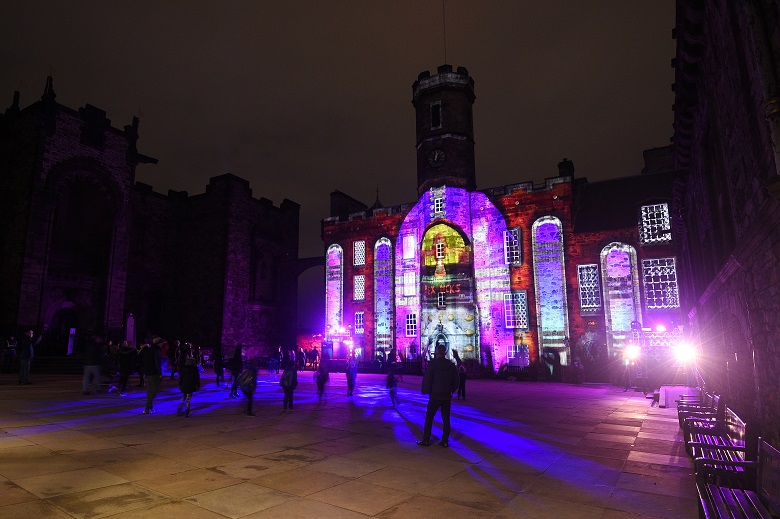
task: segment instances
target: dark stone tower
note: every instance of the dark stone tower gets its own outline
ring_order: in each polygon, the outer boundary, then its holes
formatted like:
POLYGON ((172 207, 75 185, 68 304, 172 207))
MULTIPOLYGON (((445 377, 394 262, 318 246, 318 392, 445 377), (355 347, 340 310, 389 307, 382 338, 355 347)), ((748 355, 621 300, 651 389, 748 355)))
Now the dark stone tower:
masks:
POLYGON ((460 67, 454 73, 451 65, 441 65, 433 76, 427 71, 421 73, 413 85, 413 102, 416 112, 416 135, 418 194, 420 195, 430 188, 445 185, 472 190, 476 189, 472 107, 475 98, 474 91, 474 82, 465 67, 460 67))

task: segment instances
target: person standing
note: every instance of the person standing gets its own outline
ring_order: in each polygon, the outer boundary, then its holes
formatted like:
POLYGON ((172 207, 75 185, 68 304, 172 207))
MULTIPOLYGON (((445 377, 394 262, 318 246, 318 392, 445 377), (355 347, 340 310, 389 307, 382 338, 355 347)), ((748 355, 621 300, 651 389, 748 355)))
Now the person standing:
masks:
POLYGON ((39 335, 37 339, 34 339, 34 332, 31 328, 26 334, 22 336, 18 344, 18 355, 20 366, 20 374, 18 384, 23 384, 27 385, 31 384, 29 378, 31 362, 34 357, 34 348, 40 343, 42 336, 39 335))
POLYGON ((293 407, 293 393, 298 384, 297 371, 294 364, 288 360, 283 367, 284 370, 280 380, 280 384, 284 392, 283 409, 292 411, 293 407))
POLYGON ((181 344, 179 340, 175 340, 169 344, 167 351, 168 366, 170 371, 170 379, 173 380, 176 372, 180 372, 180 360, 183 364, 183 359, 180 359, 181 352, 181 344))
POLYGON ((153 402, 158 392, 162 376, 160 338, 155 336, 151 345, 146 344, 142 347, 141 356, 146 382, 146 390, 147 396, 146 403, 143 414, 150 414, 154 412, 153 402))
POLYGON ((91 394, 90 388, 94 384, 94 393, 99 393, 101 370, 101 363, 103 359, 103 342, 102 337, 95 335, 86 344, 84 355, 83 378, 82 386, 83 394, 87 395, 91 394))
POLYGON ((3 372, 6 372, 10 373, 17 355, 17 350, 18 344, 16 338, 12 335, 8 337, 4 348, 2 360, 3 360, 3 372))
POLYGON ((200 389, 200 373, 196 359, 191 356, 185 360, 185 362, 180 372, 179 381, 179 387, 182 394, 182 398, 177 411, 177 415, 181 417, 182 411, 182 407, 186 405, 184 416, 189 418, 192 394, 200 389))
POLYGON ((242 349, 242 345, 238 344, 234 350, 229 365, 233 380, 229 396, 229 398, 234 398, 238 397, 239 381, 239 377, 243 370, 242 349))
POLYGON ((353 396, 354 389, 356 384, 357 372, 357 364, 354 355, 351 355, 348 360, 345 375, 346 373, 347 385, 347 396, 353 396))
POLYGON ((253 400, 253 396, 257 386, 257 378, 258 370, 255 360, 251 360, 247 363, 247 367, 237 378, 239 386, 246 399, 244 414, 248 417, 254 417, 255 415, 252 408, 253 400))
POLYGON ((423 377, 422 386, 422 393, 429 395, 424 427, 423 438, 417 444, 423 446, 431 445, 430 439, 434 416, 440 408, 443 425, 443 431, 440 446, 447 447, 450 433, 450 416, 452 395, 458 388, 458 374, 456 366, 446 358, 446 345, 438 344, 435 351, 435 358, 428 365, 423 377))
POLYGON ((318 391, 319 401, 321 402, 325 394, 325 386, 329 379, 329 357, 327 353, 324 353, 320 362, 316 378, 316 383, 318 391))
POLYGON ((212 357, 213 367, 216 378, 216 386, 219 388, 224 381, 224 358, 222 353, 222 349, 221 345, 216 345, 212 353, 212 357))
POLYGON ((388 391, 391 401, 392 407, 396 408, 395 407, 398 402, 397 397, 397 387, 398 381, 396 377, 393 369, 389 369, 386 381, 386 387, 388 391))
POLYGON ((455 358, 458 372, 459 380, 459 384, 457 392, 457 400, 466 399, 466 378, 467 378, 465 365, 459 355, 457 351, 453 349, 452 352, 455 358))

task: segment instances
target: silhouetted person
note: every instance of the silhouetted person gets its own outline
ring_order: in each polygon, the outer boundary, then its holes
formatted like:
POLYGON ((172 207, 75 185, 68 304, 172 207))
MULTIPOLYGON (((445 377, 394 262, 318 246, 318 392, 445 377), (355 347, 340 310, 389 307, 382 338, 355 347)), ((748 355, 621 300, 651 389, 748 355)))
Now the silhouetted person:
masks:
POLYGON ((130 345, 128 341, 122 341, 119 353, 119 371, 120 375, 118 391, 120 396, 125 396, 129 378, 135 367, 137 359, 137 351, 130 345))
POLYGON ((442 447, 447 447, 450 433, 450 416, 452 395, 458 388, 458 375, 456 366, 446 358, 446 346, 440 344, 436 346, 435 357, 428 365, 423 377, 422 386, 422 393, 429 395, 422 440, 416 442, 422 446, 429 446, 433 421, 436 413, 440 408, 443 425, 442 439, 439 443, 442 447))
POLYGON ((348 360, 346 369, 347 391, 347 396, 352 396, 355 388, 357 375, 358 373, 356 360, 352 355, 348 360))
POLYGON ((239 383, 238 378, 243 370, 242 349, 242 345, 238 344, 234 350, 229 364, 229 368, 231 372, 233 381, 230 391, 229 398, 234 398, 238 397, 238 391, 239 383))
POLYGON ((317 372, 316 383, 318 391, 319 401, 322 402, 325 392, 325 386, 329 379, 329 357, 327 353, 324 353, 317 372))
POLYGON ((467 377, 466 370, 465 366, 457 351, 453 349, 452 352, 456 360, 456 364, 459 378, 459 384, 457 392, 457 400, 466 400, 466 381, 467 377))
POLYGON ((254 417, 255 415, 252 408, 253 402, 253 396, 257 386, 257 376, 258 370, 255 360, 251 360, 247 363, 247 367, 237 378, 239 386, 246 399, 244 410, 244 414, 249 417, 254 417))
POLYGON ((388 391, 391 401, 392 406, 395 407, 398 402, 397 397, 397 387, 398 381, 395 375, 394 369, 389 369, 386 380, 386 387, 388 391))
POLYGON ((94 385, 95 394, 99 392, 100 379, 101 373, 101 364, 103 360, 103 346, 102 337, 95 335, 86 343, 84 354, 83 379, 82 388, 84 395, 89 395, 91 386, 94 385))
POLYGON ((221 346, 220 344, 213 349, 212 356, 213 367, 216 379, 216 384, 219 388, 224 381, 224 359, 221 346))
POLYGON ((283 373, 280 379, 280 385, 282 388, 284 393, 283 404, 283 409, 292 411, 293 407, 293 395, 298 383, 297 372, 296 367, 292 361, 286 360, 283 367, 283 373))
POLYGON ((8 337, 3 350, 2 360, 3 362, 3 372, 11 372, 13 368, 13 364, 15 360, 17 355, 17 351, 18 343, 15 337, 13 335, 8 337))
POLYGON ((34 332, 30 329, 27 333, 20 338, 17 352, 20 365, 20 371, 19 384, 31 384, 29 378, 31 362, 34 357, 34 349, 40 342, 42 337, 39 335, 37 339, 34 339, 34 332))
POLYGON ((153 340, 151 345, 145 344, 142 348, 141 354, 144 373, 146 381, 146 392, 147 396, 146 403, 143 414, 149 414, 154 413, 153 402, 159 390, 160 383, 162 378, 161 357, 161 350, 159 344, 162 340, 157 336, 153 340))
POLYGON ((182 394, 182 398, 177 411, 177 415, 181 417, 182 411, 182 407, 185 406, 184 416, 189 417, 190 411, 191 399, 194 392, 200 390, 200 373, 196 359, 190 356, 186 360, 180 371, 179 384, 179 388, 182 394))

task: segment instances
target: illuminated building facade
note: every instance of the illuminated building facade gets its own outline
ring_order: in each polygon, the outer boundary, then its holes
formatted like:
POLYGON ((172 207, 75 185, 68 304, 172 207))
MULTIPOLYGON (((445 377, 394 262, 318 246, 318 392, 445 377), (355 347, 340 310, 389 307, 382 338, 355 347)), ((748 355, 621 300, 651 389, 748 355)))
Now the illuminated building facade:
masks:
POLYGON ((474 101, 474 82, 465 69, 443 65, 434 75, 424 71, 413 85, 416 131, 418 201, 412 204, 384 208, 378 201, 370 208, 338 191, 331 194, 331 216, 322 222, 326 257, 326 323, 350 338, 356 354, 366 360, 381 358, 394 349, 407 358, 430 355, 438 343, 496 372, 504 366, 526 366, 543 360, 569 367, 575 360, 591 366, 592 379, 606 378, 609 361, 620 358, 628 343, 647 340, 636 332, 656 321, 675 327, 679 319, 679 303, 668 207, 671 190, 668 148, 647 151, 644 174, 598 183, 575 178, 571 160, 559 163, 559 175, 539 185, 529 182, 476 190, 472 108, 474 101))

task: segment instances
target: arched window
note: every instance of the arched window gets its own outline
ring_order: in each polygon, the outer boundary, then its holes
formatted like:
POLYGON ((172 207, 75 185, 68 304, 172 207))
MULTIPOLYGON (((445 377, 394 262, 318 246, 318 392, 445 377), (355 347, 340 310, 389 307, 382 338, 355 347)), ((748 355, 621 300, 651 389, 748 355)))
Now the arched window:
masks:
POLYGON ((567 339, 569 335, 562 226, 560 220, 552 216, 544 216, 534 222, 532 230, 532 243, 534 263, 534 276, 538 325, 539 329, 540 355, 558 354, 562 365, 568 365, 567 339))
POLYGON ((607 331, 607 347, 609 356, 618 356, 631 338, 631 322, 641 322, 641 317, 639 295, 639 283, 637 265, 636 250, 630 245, 616 242, 608 245, 601 251, 602 288, 603 286, 605 316, 607 331))
POLYGON ((382 237, 375 243, 374 260, 374 298, 375 328, 374 332, 375 338, 375 355, 381 352, 388 352, 392 349, 393 303, 392 245, 388 238, 382 237))
POLYGON ((343 301, 343 248, 337 244, 333 244, 327 249, 326 260, 326 324, 329 328, 342 326, 343 301))

